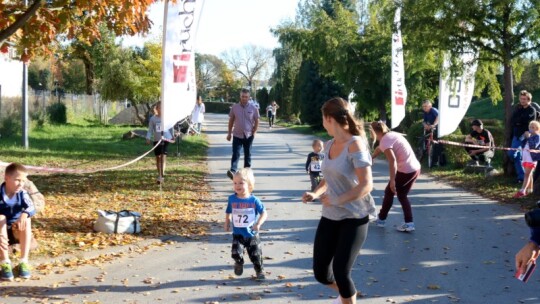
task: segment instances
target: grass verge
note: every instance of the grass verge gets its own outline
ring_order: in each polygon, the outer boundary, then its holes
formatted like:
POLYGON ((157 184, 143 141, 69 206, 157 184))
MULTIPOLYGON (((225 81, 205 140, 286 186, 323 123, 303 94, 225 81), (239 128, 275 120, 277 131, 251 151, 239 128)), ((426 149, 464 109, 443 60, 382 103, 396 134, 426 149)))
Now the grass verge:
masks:
POLYGON ((521 184, 516 183, 515 178, 505 177, 499 168, 495 168, 501 172, 493 176, 487 177, 482 173, 464 173, 463 168, 454 168, 450 166, 440 168, 426 169, 426 166, 423 166, 422 173, 427 173, 432 176, 452 185, 487 198, 495 200, 505 204, 519 205, 522 210, 528 210, 535 207, 535 203, 540 197, 532 194, 518 199, 512 197, 521 186, 521 184))
MULTIPOLYGON (((46 197, 46 206, 43 212, 35 216, 32 223, 34 233, 40 245, 38 249, 32 252, 32 259, 39 257, 54 257, 138 242, 144 239, 168 235, 178 235, 195 238, 205 234, 209 224, 199 216, 209 197, 204 178, 207 173, 206 156, 208 145, 205 136, 186 137, 179 145, 170 144, 165 181, 161 189, 156 183, 157 172, 153 153, 134 164, 119 170, 85 174, 48 174, 40 172, 31 172, 29 177, 46 197), (119 211, 125 209, 142 212, 141 223, 142 233, 138 235, 119 234, 111 235, 92 232, 92 225, 98 209, 119 211), (176 156, 177 150, 182 157, 176 156)), ((122 135, 133 128, 129 127, 105 126, 88 121, 83 123, 60 126, 47 126, 30 132, 30 148, 26 150, 20 147, 21 137, 2 137, 0 141, 0 160, 8 162, 18 162, 29 165, 63 168, 91 169, 112 167, 126 162, 137 157, 150 149, 143 138, 122 141, 122 135)))

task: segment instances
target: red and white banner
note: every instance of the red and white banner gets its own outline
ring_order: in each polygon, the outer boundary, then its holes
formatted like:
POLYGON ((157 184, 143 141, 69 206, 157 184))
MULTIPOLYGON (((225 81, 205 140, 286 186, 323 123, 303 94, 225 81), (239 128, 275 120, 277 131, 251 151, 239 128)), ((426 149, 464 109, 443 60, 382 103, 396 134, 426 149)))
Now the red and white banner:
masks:
POLYGON ((398 5, 395 14, 394 23, 397 31, 392 34, 392 47, 391 78, 391 129, 395 128, 398 126, 405 116, 405 107, 407 100, 407 90, 405 84, 404 59, 403 58, 403 46, 400 27, 401 11, 399 4, 398 5))
POLYGON ((161 102, 161 116, 162 130, 167 130, 171 128, 179 121, 190 115, 196 101, 197 94, 196 90, 195 69, 195 40, 197 32, 198 24, 203 5, 203 0, 177 0, 176 4, 165 0, 164 11, 163 34, 163 58, 162 69, 161 102))
POLYGON ((463 65, 463 72, 457 77, 452 77, 450 71, 450 59, 448 55, 444 57, 443 70, 440 77, 439 98, 439 121, 438 134, 439 138, 454 132, 465 115, 471 102, 474 92, 475 76, 477 65, 476 54, 473 52, 465 52, 458 57, 459 64, 463 65))

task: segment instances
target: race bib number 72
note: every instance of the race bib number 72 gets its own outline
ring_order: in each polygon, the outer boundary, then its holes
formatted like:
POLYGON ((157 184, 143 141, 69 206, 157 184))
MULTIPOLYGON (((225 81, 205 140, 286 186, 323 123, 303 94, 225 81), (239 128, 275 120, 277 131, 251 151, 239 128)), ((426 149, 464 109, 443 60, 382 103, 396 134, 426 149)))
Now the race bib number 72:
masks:
POLYGON ((254 224, 256 216, 254 208, 246 208, 244 209, 233 209, 232 214, 232 219, 234 227, 244 228, 249 227, 250 227, 254 224))

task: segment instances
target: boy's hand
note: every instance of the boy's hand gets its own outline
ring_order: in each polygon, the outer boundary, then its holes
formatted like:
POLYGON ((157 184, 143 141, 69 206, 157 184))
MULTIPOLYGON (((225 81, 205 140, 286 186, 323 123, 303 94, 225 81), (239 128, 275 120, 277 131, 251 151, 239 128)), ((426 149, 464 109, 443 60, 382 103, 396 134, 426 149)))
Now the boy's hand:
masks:
POLYGON ((224 229, 226 232, 230 231, 230 223, 226 222, 224 225, 224 229))
POLYGON ((256 232, 260 231, 261 225, 259 224, 255 224, 253 227, 253 231, 258 231, 256 232))
POLYGON ((23 231, 27 230, 26 229, 28 214, 23 212, 20 217, 15 223, 15 226, 16 224, 18 230, 23 231))
POLYGON ((150 140, 148 139, 146 139, 146 144, 149 145, 150 144, 150 140))

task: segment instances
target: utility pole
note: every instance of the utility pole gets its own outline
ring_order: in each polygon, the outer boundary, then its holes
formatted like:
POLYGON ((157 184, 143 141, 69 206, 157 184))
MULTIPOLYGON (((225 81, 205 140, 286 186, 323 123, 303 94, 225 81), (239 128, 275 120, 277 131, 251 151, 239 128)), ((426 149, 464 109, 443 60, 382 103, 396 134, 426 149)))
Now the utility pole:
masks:
MULTIPOLYGON (((27 62, 23 61, 23 65, 22 96, 22 142, 24 149, 28 149, 29 145, 28 138, 28 85, 28 69, 27 62)), ((24 0, 25 8, 28 4, 28 0, 24 0)))

